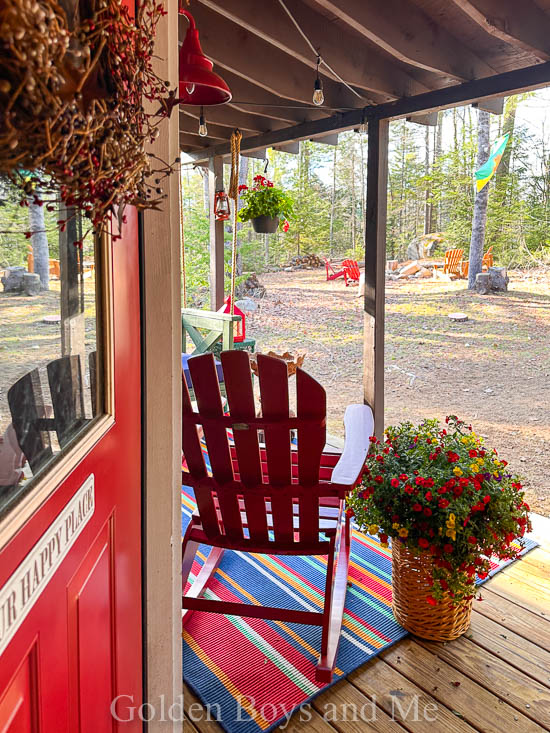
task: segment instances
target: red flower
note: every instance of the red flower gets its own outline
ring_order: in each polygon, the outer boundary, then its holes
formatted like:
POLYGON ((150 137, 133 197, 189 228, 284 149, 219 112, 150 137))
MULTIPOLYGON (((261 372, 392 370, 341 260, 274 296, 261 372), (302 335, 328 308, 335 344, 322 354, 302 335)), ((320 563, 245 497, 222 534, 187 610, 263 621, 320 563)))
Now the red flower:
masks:
POLYGON ((414 490, 412 486, 409 484, 408 484, 404 487, 404 491, 408 494, 412 494, 414 490))
POLYGON ((424 481, 425 480, 421 477, 420 476, 416 477, 415 482, 418 485, 422 485, 424 481))
POLYGON ((480 579, 484 579, 488 576, 488 572, 484 571, 479 571, 477 574, 480 579))
POLYGON ((477 545, 477 540, 475 536, 469 536, 467 540, 469 544, 475 545, 476 543, 477 545))
POLYGON ((449 506, 449 502, 450 503, 447 499, 443 498, 440 498, 438 502, 438 506, 443 509, 444 509, 449 506))
POLYGON ((448 590, 449 587, 447 581, 444 579, 440 579, 439 582, 442 589, 444 591, 448 590))
POLYGON ((384 461, 384 457, 381 455, 377 455, 376 457, 376 461, 380 463, 383 463, 384 461))
POLYGON ((285 233, 288 232, 289 228, 290 228, 290 224, 289 223, 286 219, 283 225, 283 230, 285 233))
POLYGON ((443 549, 445 553, 450 554, 453 552, 454 548, 452 544, 448 543, 444 545, 443 549))
POLYGON ((430 595, 429 594, 426 598, 426 600, 430 605, 435 606, 437 605, 437 600, 430 595))
POLYGON ((240 192, 247 190, 248 190, 248 186, 244 184, 240 184, 242 185, 239 185, 238 190, 240 192))
POLYGON ((383 483, 383 477, 379 475, 377 475, 374 480, 376 480, 374 481, 380 484, 383 483))
POLYGON ((412 505, 412 510, 416 512, 421 512, 422 510, 422 506, 418 503, 416 503, 412 505))
POLYGON ((424 549, 428 548, 430 543, 429 542, 428 540, 424 538, 420 538, 418 541, 418 545, 422 548, 424 549))
POLYGON ((388 539, 388 535, 384 533, 380 533, 379 536, 380 541, 383 543, 387 543, 388 539))
POLYGON ((375 436, 371 436, 370 435, 369 440, 371 443, 375 443, 377 442, 377 438, 375 436))
POLYGON ((427 491, 425 495, 425 499, 428 501, 430 501, 433 499, 433 495, 432 495, 431 491, 427 491))
POLYGON ((401 474, 399 477, 401 481, 406 481, 408 480, 408 476, 405 474, 401 474))
POLYGON ((447 457, 448 461, 449 462, 453 463, 458 461, 459 459, 459 455, 452 451, 448 451, 447 453, 447 457))
POLYGON ((484 504, 488 504, 490 501, 491 497, 488 495, 487 495, 483 497, 483 502, 484 504))
POLYGON ((346 509, 346 516, 351 517, 355 516, 354 515, 354 511, 351 507, 346 509))
POLYGON ((426 488, 430 488, 434 486, 434 479, 430 477, 424 480, 424 485, 426 488))
POLYGON ((391 486, 395 488, 399 487, 399 479, 395 478, 392 478, 391 481, 391 486))
POLYGON ((472 458, 477 457, 478 454, 477 451, 478 450, 472 449, 470 450, 469 451, 469 457, 472 458))
POLYGON ((438 494, 442 495, 443 494, 447 493, 448 488, 444 485, 437 489, 438 494))
POLYGON ((423 514, 426 516, 430 516, 432 515, 432 511, 429 507, 425 507, 423 510, 423 514))

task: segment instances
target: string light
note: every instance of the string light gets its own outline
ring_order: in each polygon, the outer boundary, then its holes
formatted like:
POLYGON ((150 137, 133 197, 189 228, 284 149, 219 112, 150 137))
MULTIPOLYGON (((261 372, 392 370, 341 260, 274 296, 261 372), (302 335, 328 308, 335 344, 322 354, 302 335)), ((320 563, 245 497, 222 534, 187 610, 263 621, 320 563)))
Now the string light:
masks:
POLYGON ((203 109, 201 106, 200 110, 199 125, 198 132, 199 136, 204 137, 208 136, 208 132, 205 120, 203 109))
POLYGON ((312 98, 313 103, 317 106, 323 105, 324 101, 324 97, 321 79, 320 80, 319 71, 320 57, 318 54, 317 58, 316 71, 316 77, 314 85, 313 100, 312 98))

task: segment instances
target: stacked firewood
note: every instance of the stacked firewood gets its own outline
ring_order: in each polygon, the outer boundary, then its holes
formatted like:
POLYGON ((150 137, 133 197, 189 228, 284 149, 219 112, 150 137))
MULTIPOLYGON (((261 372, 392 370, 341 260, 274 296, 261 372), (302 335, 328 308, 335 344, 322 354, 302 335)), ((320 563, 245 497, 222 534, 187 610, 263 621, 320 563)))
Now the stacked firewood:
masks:
POLYGON ((291 259, 288 266, 303 269, 310 267, 317 268, 324 267, 324 263, 321 258, 314 254, 308 254, 301 256, 296 256, 291 259))

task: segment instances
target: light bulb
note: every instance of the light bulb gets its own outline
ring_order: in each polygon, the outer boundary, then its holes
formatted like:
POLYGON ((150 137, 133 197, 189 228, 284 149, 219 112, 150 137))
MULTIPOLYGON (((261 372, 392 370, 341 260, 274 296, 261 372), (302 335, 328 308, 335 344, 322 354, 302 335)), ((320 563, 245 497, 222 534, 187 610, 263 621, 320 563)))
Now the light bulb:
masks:
POLYGON ((195 84, 193 83, 189 83, 185 87, 188 94, 191 95, 194 93, 195 89, 195 84))
POLYGON ((313 98, 313 103, 317 106, 323 105, 324 101, 324 96, 321 81, 318 76, 315 81, 314 87, 313 98))
POLYGON ((202 108, 201 107, 201 111, 199 119, 199 125, 198 132, 199 136, 204 137, 208 136, 208 132, 202 108))

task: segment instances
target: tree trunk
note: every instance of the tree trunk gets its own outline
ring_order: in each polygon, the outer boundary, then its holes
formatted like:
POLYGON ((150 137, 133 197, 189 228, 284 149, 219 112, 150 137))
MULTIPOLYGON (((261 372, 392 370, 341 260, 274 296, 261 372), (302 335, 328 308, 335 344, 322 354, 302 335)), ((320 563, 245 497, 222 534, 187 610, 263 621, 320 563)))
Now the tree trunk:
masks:
MULTIPOLYGON (((29 199, 29 217, 34 263, 34 272, 40 276, 41 290, 49 290, 49 246, 45 230, 44 207, 34 204, 33 199, 29 199)), ((39 198, 40 194, 37 190, 36 194, 39 198)))
POLYGON ((334 146, 333 157, 333 175, 331 195, 330 225, 329 238, 329 245, 330 255, 333 256, 334 252, 334 226, 335 204, 336 182, 336 166, 337 150, 337 146, 334 146))
POLYGON ((350 161, 351 165, 350 167, 351 181, 351 225, 350 229, 351 243, 351 248, 355 251, 356 225, 356 216, 355 207, 356 203, 355 194, 355 150, 352 146, 352 153, 350 161))
POLYGON ((426 126, 425 135, 425 166, 426 188, 425 195, 424 228, 424 234, 430 234, 432 229, 432 207, 430 199, 431 199, 431 188, 429 179, 430 169, 430 130, 429 126, 426 126))
MULTIPOLYGON (((243 185, 246 184, 248 176, 249 158, 241 156, 239 164, 239 185, 243 185)), ((242 255, 240 249, 239 242, 238 240, 237 245, 236 272, 236 275, 239 276, 243 274, 243 270, 242 255)), ((239 196, 237 212, 239 212, 243 205, 243 200, 239 196)), ((238 221, 237 226, 238 233, 242 228, 243 224, 238 221)))
MULTIPOLYGON (((470 244, 469 263, 468 288, 473 290, 476 280, 476 275, 482 271, 482 263, 485 235, 489 186, 487 184, 476 196, 474 204, 471 240, 470 244)), ((488 159, 489 151, 490 117, 489 112, 479 109, 478 114, 478 139, 477 168, 481 167, 488 159)))

